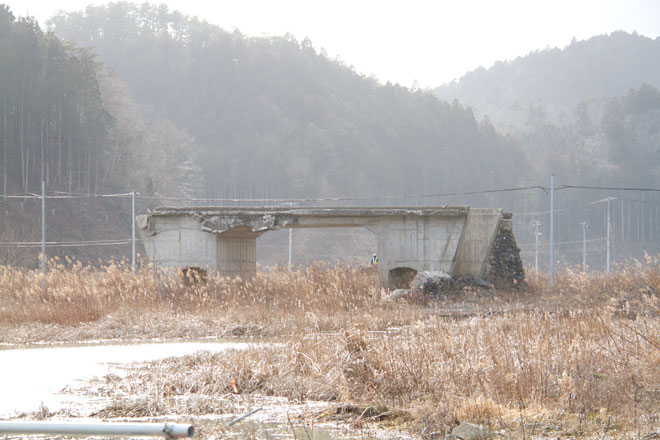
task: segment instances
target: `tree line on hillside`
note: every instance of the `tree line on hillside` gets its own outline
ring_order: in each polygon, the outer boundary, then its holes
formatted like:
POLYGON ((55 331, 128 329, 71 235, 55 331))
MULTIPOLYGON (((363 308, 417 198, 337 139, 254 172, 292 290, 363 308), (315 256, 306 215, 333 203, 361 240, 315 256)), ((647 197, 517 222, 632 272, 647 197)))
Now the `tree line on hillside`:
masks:
MULTIPOLYGON (((592 96, 606 89, 580 85, 588 76, 584 59, 600 60, 607 51, 622 57, 631 43, 642 41, 634 56, 652 58, 658 42, 625 33, 571 44, 570 50, 535 53, 531 65, 524 59, 497 67, 503 71, 494 80, 482 72, 472 91, 447 103, 426 92, 388 83, 383 86, 315 48, 309 40, 298 41, 292 36, 253 38, 169 10, 166 6, 120 2, 57 14, 49 23, 50 32, 43 32, 32 19, 15 19, 5 6, 0 29, 0 144, 3 148, 5 192, 36 192, 42 175, 51 189, 72 192, 138 191, 147 196, 207 197, 227 199, 348 197, 325 203, 368 204, 462 204, 500 207, 518 214, 516 235, 523 244, 533 242, 530 224, 542 219, 547 237, 548 219, 530 212, 548 211, 548 195, 540 190, 438 197, 411 197, 416 195, 450 193, 548 184, 548 175, 554 173, 560 183, 604 185, 658 185, 658 85, 652 81, 633 85, 617 95, 592 96), (484 97, 475 107, 479 115, 490 99, 521 99, 504 123, 496 114, 475 118, 468 97, 484 97), (533 98, 523 103, 522 96, 547 87, 558 100, 552 105, 533 98), (518 70, 520 87, 505 74, 511 66, 518 70), (555 62, 559 67, 563 83, 547 72, 555 62), (608 50, 608 40, 619 50, 608 50)), ((587 219, 594 237, 604 237, 603 211, 587 204, 612 193, 565 191, 558 196, 557 239, 564 242, 580 240, 579 223, 587 219)), ((616 194, 615 236, 632 238, 640 250, 647 238, 655 244, 660 234, 651 196, 616 194)), ((655 58, 633 76, 620 69, 612 82, 617 90, 655 70, 655 58)))
POLYGON ((535 118, 529 119, 521 126, 513 130, 512 134, 526 149, 532 162, 539 172, 547 174, 554 172, 564 180, 587 182, 596 185, 636 187, 660 187, 660 92, 655 87, 645 84, 637 89, 632 89, 622 97, 605 99, 595 102, 582 102, 574 107, 572 114, 558 121, 550 118, 540 108, 535 118))
POLYGON ((0 5, 0 144, 2 148, 2 194, 14 191, 38 191, 40 181, 45 180, 50 186, 69 191, 92 191, 105 183, 100 165, 104 158, 98 139, 103 137, 109 126, 110 118, 103 106, 96 77, 97 63, 91 52, 63 42, 52 34, 43 32, 32 18, 16 19, 6 5, 0 5))
POLYGON ((8 6, 0 4, 0 136, 2 180, 1 194, 40 192, 40 181, 45 181, 48 191, 97 193, 143 189, 147 190, 155 185, 172 195, 200 195, 204 184, 198 165, 193 162, 197 149, 192 138, 166 119, 148 117, 133 100, 127 87, 100 62, 92 51, 62 40, 51 32, 44 32, 33 18, 15 18, 8 6))
POLYGON ((193 137, 200 148, 198 164, 203 168, 208 197, 280 197, 373 196, 448 192, 469 189, 515 185, 526 180, 528 166, 522 154, 510 140, 498 134, 489 123, 478 124, 469 108, 440 101, 429 94, 390 84, 382 85, 316 50, 308 39, 298 42, 292 37, 251 38, 169 10, 164 5, 121 3, 87 7, 84 12, 60 13, 49 22, 56 35, 90 47, 129 86, 136 99, 153 114, 166 118, 193 137))
MULTIPOLYGON (((554 174, 559 184, 613 188, 660 188, 660 91, 660 40, 622 32, 616 32, 582 41, 574 41, 564 49, 551 49, 535 52, 510 62, 499 62, 488 70, 482 69, 466 74, 460 81, 436 89, 437 95, 458 99, 473 106, 478 114, 493 121, 498 131, 505 133, 523 150, 538 180, 547 184, 547 176, 554 174)), ((592 203, 607 197, 618 197, 611 204, 615 246, 614 253, 620 262, 631 256, 640 258, 645 250, 653 254, 660 252, 660 223, 658 219, 660 204, 657 191, 629 191, 572 189, 558 192, 559 218, 561 242, 580 242, 583 233, 581 223, 589 224, 589 237, 602 240, 599 252, 604 254, 607 227, 602 205, 592 203)), ((521 242, 534 243, 534 222, 543 222, 544 238, 548 236, 549 218, 545 215, 533 216, 517 217, 517 236, 521 242)), ((548 211, 548 203, 541 198, 536 208, 529 211, 548 211)), ((574 251, 574 261, 581 259, 581 251, 574 251)))
MULTIPOLYGON (((3 196, 39 194, 44 180, 47 193, 102 194, 142 190, 142 196, 159 196, 154 187, 160 188, 166 195, 182 197, 200 196, 205 187, 200 167, 195 163, 197 148, 193 139, 168 120, 149 117, 133 99, 127 87, 100 62, 92 51, 60 39, 51 32, 43 31, 33 18, 16 18, 7 5, 0 5, 0 207, 4 213, 0 218, 0 263, 30 266, 36 264, 39 248, 11 243, 39 241, 40 201, 26 198, 11 198, 3 196)), ((46 219, 48 241, 70 241, 127 238, 130 231, 129 223, 130 207, 125 199, 84 199, 62 200, 48 197, 46 219)), ((74 255, 86 261, 125 255, 126 246, 110 247, 67 246, 48 249, 49 256, 74 255)))
POLYGON ((575 39, 563 49, 551 48, 536 51, 511 61, 499 61, 487 69, 482 67, 467 73, 457 81, 440 86, 433 90, 437 97, 451 100, 456 99, 474 108, 480 116, 487 115, 501 128, 517 124, 529 116, 530 109, 540 106, 553 118, 560 117, 562 112, 574 107, 581 102, 621 96, 631 89, 638 88, 645 83, 660 88, 660 38, 652 39, 638 34, 618 31, 607 35, 601 35, 580 41, 575 39))
MULTIPOLYGON (((511 131, 511 135, 525 148, 530 162, 539 175, 555 174, 559 184, 611 188, 623 188, 660 189, 660 90, 646 84, 620 97, 582 102, 560 120, 550 118, 541 106, 536 109, 535 116, 511 131)), ((607 228, 602 211, 590 203, 606 197, 617 197, 612 206, 614 232, 620 259, 633 256, 640 257, 644 251, 655 253, 660 251, 660 222, 658 217, 660 202, 657 191, 575 190, 561 194, 560 208, 571 212, 568 222, 573 234, 563 235, 569 240, 580 240, 582 232, 578 225, 584 220, 589 224, 591 237, 605 237, 607 228)))

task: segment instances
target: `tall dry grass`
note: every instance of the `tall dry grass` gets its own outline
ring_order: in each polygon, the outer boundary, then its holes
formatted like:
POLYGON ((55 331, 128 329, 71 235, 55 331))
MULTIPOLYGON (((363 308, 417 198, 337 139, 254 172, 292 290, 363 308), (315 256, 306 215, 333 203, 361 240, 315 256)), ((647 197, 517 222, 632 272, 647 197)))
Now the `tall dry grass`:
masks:
POLYGON ((459 311, 462 305, 479 307, 465 307, 466 314, 483 313, 501 313, 518 309, 549 311, 611 308, 630 316, 657 310, 656 300, 660 291, 660 272, 658 262, 652 260, 622 268, 606 276, 602 274, 590 275, 567 269, 557 274, 555 291, 549 291, 548 275, 532 272, 527 273, 527 286, 509 291, 478 291, 467 289, 442 297, 437 302, 393 305, 382 300, 386 293, 378 287, 376 271, 372 269, 320 263, 290 272, 282 267, 267 271, 259 270, 253 280, 230 279, 211 273, 202 280, 188 278, 175 271, 155 270, 145 263, 134 274, 126 260, 97 267, 85 266, 76 261, 53 259, 45 277, 38 271, 0 266, 0 323, 10 326, 37 323, 69 326, 102 321, 111 315, 127 314, 142 315, 165 313, 178 317, 197 316, 200 321, 217 320, 232 321, 236 326, 257 327, 294 334, 303 330, 335 330, 359 325, 368 330, 381 330, 395 326, 405 326, 425 317, 424 306, 435 308, 452 305, 451 311, 459 311))
POLYGON ((573 434, 592 433, 608 425, 613 432, 654 432, 659 428, 660 396, 660 322, 656 319, 629 320, 598 313, 570 312, 565 314, 531 313, 474 318, 455 322, 439 319, 431 319, 398 333, 374 334, 355 329, 338 334, 297 338, 285 344, 217 354, 204 353, 155 362, 112 384, 111 394, 136 393, 157 401, 173 396, 192 397, 250 393, 285 396, 297 401, 307 399, 385 405, 392 409, 407 411, 415 422, 412 429, 447 432, 460 421, 485 424, 494 430, 506 429, 511 435, 532 424, 540 429, 573 434))
MULTIPOLYGON (((36 322, 71 327, 93 324, 104 330, 140 327, 135 322, 146 317, 169 317, 168 325, 201 326, 197 335, 212 334, 225 326, 234 330, 260 328, 264 333, 288 336, 284 344, 219 354, 202 354, 158 362, 111 385, 118 396, 124 390, 158 399, 167 396, 211 396, 229 393, 261 393, 292 398, 379 404, 408 412, 415 430, 447 431, 460 420, 479 423, 525 436, 551 432, 575 434, 604 432, 642 435, 660 430, 660 271, 657 262, 649 261, 618 270, 610 275, 587 275, 568 268, 557 274, 556 289, 549 291, 547 275, 529 273, 525 290, 458 292, 436 303, 416 304, 385 302, 374 271, 337 265, 317 265, 291 272, 281 268, 259 273, 249 283, 209 274, 205 282, 194 282, 144 266, 134 275, 127 264, 120 262, 93 269, 68 261, 53 261, 42 291, 40 273, 0 267, 0 318, 5 328, 23 328, 36 322), (456 318, 441 316, 434 306, 454 306, 452 310, 470 309, 471 316, 456 318), (107 316, 123 314, 131 318, 109 325, 107 316)), ((148 318, 143 331, 155 325, 148 318)))
POLYGON ((14 325, 35 322, 50 324, 74 324, 95 321, 123 306, 128 306, 138 309, 153 307, 158 302, 158 288, 157 279, 147 266, 136 274, 132 273, 125 262, 114 263, 98 268, 83 265, 79 262, 55 259, 50 261, 48 271, 45 277, 37 270, 19 269, 0 265, 0 323, 14 325))
POLYGON ((250 393, 284 396, 297 401, 308 399, 386 406, 395 412, 406 411, 414 432, 448 432, 461 421, 484 424, 492 430, 504 430, 510 435, 556 434, 589 435, 608 429, 610 435, 647 434, 660 430, 660 323, 656 317, 639 317, 633 320, 594 310, 561 313, 527 312, 452 321, 438 318, 430 318, 397 332, 374 333, 352 328, 341 333, 294 338, 285 344, 215 354, 205 353, 155 362, 112 384, 110 394, 136 393, 157 401, 173 396, 188 398, 250 393))
POLYGON ((224 321, 235 328, 258 328, 267 333, 280 332, 291 334, 302 329, 319 331, 343 328, 363 319, 370 321, 370 328, 384 328, 397 322, 402 323, 419 312, 410 307, 392 314, 383 309, 381 302, 382 291, 377 287, 377 275, 374 270, 337 265, 317 264, 290 272, 282 268, 275 268, 267 272, 260 270, 252 280, 230 279, 211 272, 202 280, 186 277, 175 271, 154 270, 150 265, 144 265, 134 274, 127 262, 114 262, 108 265, 97 267, 84 266, 78 262, 52 260, 45 280, 39 271, 0 267, 0 323, 11 326, 33 323, 69 326, 104 321, 108 316, 127 315, 143 316, 162 313, 171 316, 197 316, 200 321, 224 321))

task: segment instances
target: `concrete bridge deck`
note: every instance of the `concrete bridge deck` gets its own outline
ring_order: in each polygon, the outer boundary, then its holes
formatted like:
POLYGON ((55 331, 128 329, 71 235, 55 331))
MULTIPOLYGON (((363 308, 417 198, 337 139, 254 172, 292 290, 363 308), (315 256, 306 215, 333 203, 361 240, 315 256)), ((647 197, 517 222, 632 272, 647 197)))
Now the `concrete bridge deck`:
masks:
POLYGON ((471 275, 479 278, 483 277, 495 238, 503 225, 511 223, 511 215, 503 213, 501 209, 477 209, 465 206, 404 208, 395 207, 351 208, 313 207, 161 207, 137 218, 139 228, 148 256, 156 267, 193 267, 216 270, 224 275, 248 278, 256 272, 256 238, 269 230, 293 228, 332 228, 363 227, 377 234, 380 279, 382 286, 391 288, 405 287, 406 280, 419 271, 428 270, 444 271, 453 275, 471 275))

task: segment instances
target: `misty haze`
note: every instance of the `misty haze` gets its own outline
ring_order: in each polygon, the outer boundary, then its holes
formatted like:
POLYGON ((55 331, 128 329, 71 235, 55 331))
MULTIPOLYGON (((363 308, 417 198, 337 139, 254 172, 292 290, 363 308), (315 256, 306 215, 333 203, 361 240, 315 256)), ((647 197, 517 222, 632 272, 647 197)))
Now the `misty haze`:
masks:
MULTIPOLYGON (((516 439, 531 436, 658 436, 660 303, 660 37, 618 27, 555 47, 547 46, 468 71, 452 82, 439 79, 432 87, 408 86, 363 72, 306 38, 291 34, 256 36, 215 25, 208 17, 187 15, 165 4, 114 2, 58 11, 44 21, 14 14, 14 5, 0 4, 0 319, 4 344, 58 343, 259 338, 263 345, 222 355, 206 353, 128 368, 102 385, 107 401, 100 412, 73 417, 119 418, 192 417, 200 424, 202 438, 269 438, 266 420, 230 429, 225 423, 258 407, 272 405, 280 416, 287 411, 263 396, 299 404, 324 402, 294 423, 278 418, 271 432, 302 439, 307 426, 323 438, 358 438, 359 429, 373 429, 373 438, 386 438, 382 428, 413 438, 451 438, 488 438, 498 431, 516 439), (236 253, 236 271, 208 270, 189 263, 167 274, 154 258, 158 233, 182 236, 197 222, 204 233, 232 232, 227 240, 190 241, 218 261, 236 253), (436 247, 451 255, 442 265, 426 266, 436 247), (342 424, 346 437, 338 430, 313 427, 318 422, 342 424), (387 259, 406 254, 406 267, 396 267, 387 259), (226 415, 221 429, 203 416, 226 415), (468 209, 496 220, 470 220, 468 209), (239 241, 253 233, 254 249, 239 241), (414 232, 407 215, 418 219, 414 232), (403 249, 407 242, 424 250, 403 249)), ((52 414, 36 405, 30 419, 66 416, 64 409, 52 414)), ((441 50, 424 56, 443 58, 441 50)))

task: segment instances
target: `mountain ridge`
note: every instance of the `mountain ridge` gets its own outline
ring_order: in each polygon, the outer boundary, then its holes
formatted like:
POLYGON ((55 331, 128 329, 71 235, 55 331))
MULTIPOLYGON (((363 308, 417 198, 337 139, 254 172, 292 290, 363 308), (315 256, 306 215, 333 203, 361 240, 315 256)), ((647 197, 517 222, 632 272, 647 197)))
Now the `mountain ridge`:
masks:
POLYGON ((474 186, 492 186, 494 178, 510 186, 524 178, 524 158, 507 139, 479 125, 468 108, 443 102, 426 93, 388 84, 382 85, 317 52, 308 40, 299 42, 290 37, 262 38, 246 37, 238 32, 228 32, 195 18, 172 13, 162 6, 113 3, 106 6, 88 7, 84 13, 60 14, 51 20, 52 29, 62 37, 92 48, 134 91, 142 104, 147 104, 185 130, 203 147, 203 166, 211 197, 232 194, 239 197, 266 196, 293 197, 357 195, 414 194, 455 190, 465 174, 472 175, 474 186), (521 173, 516 177, 507 172, 510 162, 520 163, 521 173), (449 163, 441 172, 433 163, 449 163), (445 174, 440 181, 431 178, 436 173, 445 174))
POLYGON ((542 105, 555 115, 562 108, 572 107, 582 101, 621 96, 645 83, 660 88, 660 36, 654 39, 634 33, 616 31, 609 34, 594 36, 586 40, 574 40, 562 49, 554 48, 534 51, 509 61, 499 61, 487 69, 482 67, 467 73, 458 80, 433 89, 433 93, 442 99, 451 100, 456 99, 472 108, 482 117, 486 115, 499 122, 507 122, 518 109, 525 109, 532 105, 542 105))

